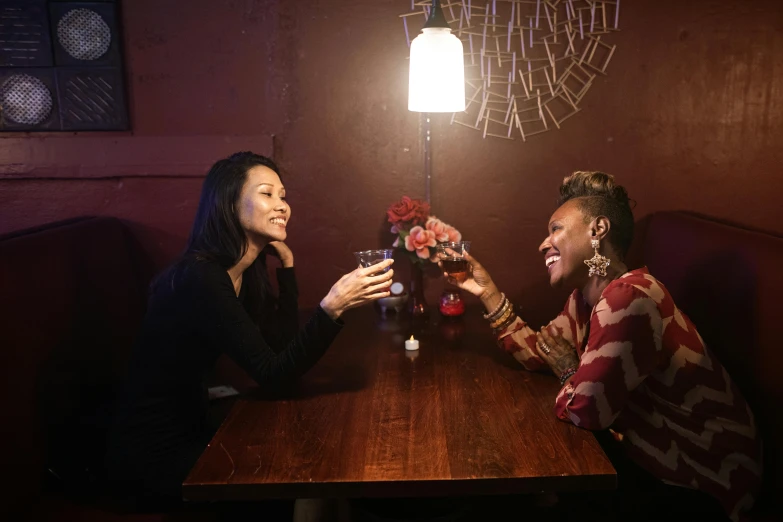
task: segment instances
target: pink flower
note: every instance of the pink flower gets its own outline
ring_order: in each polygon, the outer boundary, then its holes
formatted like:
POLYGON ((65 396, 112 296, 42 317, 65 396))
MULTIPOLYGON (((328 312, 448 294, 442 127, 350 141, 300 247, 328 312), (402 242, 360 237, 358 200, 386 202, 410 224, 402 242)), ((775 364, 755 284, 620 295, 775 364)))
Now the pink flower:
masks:
POLYGON ((425 225, 426 229, 433 232, 437 241, 440 242, 444 242, 448 240, 448 236, 446 233, 447 225, 439 219, 433 216, 430 216, 425 225))
POLYGON ((455 228, 449 225, 446 225, 446 233, 447 237, 446 241, 451 242, 460 242, 462 239, 461 233, 455 228))
POLYGON ((437 243, 434 232, 426 230, 420 226, 416 226, 411 229, 409 234, 405 239, 405 248, 409 251, 414 252, 415 250, 417 256, 422 259, 429 259, 430 256, 429 247, 435 247, 437 243))
POLYGON ((431 216, 427 221, 425 227, 434 233, 435 237, 438 242, 457 242, 461 241, 461 234, 453 227, 445 223, 439 219, 433 216, 431 216))

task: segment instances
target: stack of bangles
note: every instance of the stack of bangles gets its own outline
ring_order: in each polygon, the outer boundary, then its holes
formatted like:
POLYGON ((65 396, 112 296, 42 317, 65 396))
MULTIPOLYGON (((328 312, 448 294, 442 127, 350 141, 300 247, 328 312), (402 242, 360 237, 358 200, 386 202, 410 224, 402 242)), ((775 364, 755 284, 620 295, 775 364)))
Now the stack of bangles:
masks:
POLYGON ((566 381, 570 378, 577 372, 577 368, 569 368, 562 373, 560 377, 560 382, 561 386, 564 386, 566 381))
POLYGON ((490 325, 496 335, 513 323, 517 316, 516 315, 513 308, 513 304, 507 299, 504 293, 501 293, 501 301, 497 308, 490 313, 484 314, 484 318, 490 322, 490 325))

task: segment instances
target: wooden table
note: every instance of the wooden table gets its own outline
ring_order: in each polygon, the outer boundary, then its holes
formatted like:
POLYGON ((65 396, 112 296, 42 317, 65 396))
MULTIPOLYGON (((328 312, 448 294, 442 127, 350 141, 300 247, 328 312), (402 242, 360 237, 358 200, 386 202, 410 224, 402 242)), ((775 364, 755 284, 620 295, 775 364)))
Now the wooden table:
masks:
POLYGON ((382 320, 370 306, 346 313, 346 326, 325 356, 293 389, 276 398, 252 394, 238 401, 183 485, 186 500, 247 500, 273 498, 426 496, 608 489, 616 488, 616 473, 592 434, 556 419, 552 410, 559 384, 553 376, 529 373, 494 343, 489 328, 477 309, 469 309, 464 318, 455 322, 442 319, 436 311, 425 325, 412 324, 407 318, 382 320), (420 352, 405 352, 403 344, 413 332, 420 341, 420 352))

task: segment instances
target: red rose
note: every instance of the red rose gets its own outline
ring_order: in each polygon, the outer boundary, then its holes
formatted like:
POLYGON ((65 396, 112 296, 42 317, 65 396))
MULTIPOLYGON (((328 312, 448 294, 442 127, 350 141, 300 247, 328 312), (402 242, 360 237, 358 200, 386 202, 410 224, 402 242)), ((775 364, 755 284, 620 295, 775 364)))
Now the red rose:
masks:
POLYGON ((430 205, 423 201, 414 199, 404 195, 400 201, 391 205, 387 211, 388 221, 398 228, 406 228, 399 225, 419 225, 425 223, 430 211, 430 205))
POLYGON ((428 218, 431 210, 429 204, 421 200, 417 200, 418 206, 416 216, 413 220, 413 225, 424 225, 428 218))

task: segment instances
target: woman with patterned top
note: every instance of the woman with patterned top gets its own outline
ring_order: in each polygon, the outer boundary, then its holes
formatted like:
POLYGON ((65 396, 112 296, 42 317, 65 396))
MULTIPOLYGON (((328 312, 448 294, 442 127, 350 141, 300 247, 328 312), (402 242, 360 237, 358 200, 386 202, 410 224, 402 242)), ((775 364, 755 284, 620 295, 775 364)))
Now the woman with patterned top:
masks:
POLYGON ((554 411, 559 419, 589 430, 604 431, 599 437, 618 471, 620 489, 612 503, 619 520, 657 520, 686 512, 703 521, 707 518, 740 520, 752 505, 761 483, 761 448, 752 411, 724 368, 703 342, 693 323, 676 305, 665 287, 644 268, 629 271, 623 261, 633 236, 634 221, 626 191, 609 175, 598 172, 577 172, 565 179, 560 189, 559 207, 551 217, 547 237, 538 248, 544 255, 551 286, 573 288, 562 313, 537 333, 515 314, 512 304, 498 289, 487 271, 468 254, 473 275, 464 282, 450 281, 480 298, 501 346, 530 371, 551 369, 563 385, 556 398, 554 411))

